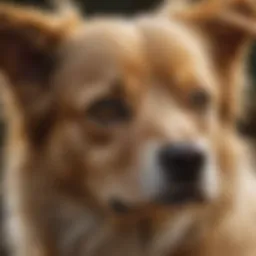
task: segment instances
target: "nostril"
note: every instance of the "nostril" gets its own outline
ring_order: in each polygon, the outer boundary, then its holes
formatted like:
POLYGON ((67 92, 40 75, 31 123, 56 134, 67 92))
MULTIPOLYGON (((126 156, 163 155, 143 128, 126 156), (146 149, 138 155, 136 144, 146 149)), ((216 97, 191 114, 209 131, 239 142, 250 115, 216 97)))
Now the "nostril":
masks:
POLYGON ((163 147, 159 154, 159 161, 162 168, 165 174, 165 177, 174 181, 180 182, 184 182, 195 181, 199 176, 203 167, 205 159, 205 155, 203 151, 192 144, 185 144, 177 143, 179 144, 174 144, 163 147))
POLYGON ((177 150, 169 155, 169 161, 171 161, 171 164, 178 168, 180 166, 187 166, 192 168, 193 167, 201 166, 202 162, 203 164, 204 157, 203 153, 200 151, 196 149, 190 148, 185 148, 181 150, 177 150))

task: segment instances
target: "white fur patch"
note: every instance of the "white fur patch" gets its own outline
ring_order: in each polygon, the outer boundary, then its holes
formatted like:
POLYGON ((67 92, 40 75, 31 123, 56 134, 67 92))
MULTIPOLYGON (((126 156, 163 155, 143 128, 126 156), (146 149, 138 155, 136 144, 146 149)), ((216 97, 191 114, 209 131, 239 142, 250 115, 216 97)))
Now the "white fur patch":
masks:
POLYGON ((155 142, 151 142, 146 145, 142 151, 143 152, 142 157, 142 165, 140 177, 141 182, 142 186, 142 190, 145 197, 149 199, 152 198, 156 197, 161 191, 161 190, 165 185, 165 183, 163 175, 161 175, 161 169, 158 162, 157 155, 160 146, 159 143, 155 142))
POLYGON ((25 248, 27 244, 27 228, 22 216, 23 212, 21 208, 22 206, 22 193, 23 195, 21 184, 22 181, 21 176, 22 174, 19 166, 23 166, 23 162, 26 158, 24 154, 26 152, 22 145, 17 144, 15 148, 11 153, 11 159, 7 159, 7 167, 5 179, 5 188, 6 194, 4 197, 4 203, 6 214, 6 233, 8 237, 7 241, 10 248, 19 250, 19 255, 25 256, 24 254, 26 250, 25 248))
POLYGON ((198 140, 198 147, 205 152, 206 160, 203 172, 202 171, 202 176, 200 180, 200 186, 202 191, 205 195, 207 199, 213 199, 217 197, 219 190, 219 185, 220 179, 218 175, 218 168, 215 157, 214 152, 212 152, 208 145, 204 140, 200 140, 199 142, 198 140))

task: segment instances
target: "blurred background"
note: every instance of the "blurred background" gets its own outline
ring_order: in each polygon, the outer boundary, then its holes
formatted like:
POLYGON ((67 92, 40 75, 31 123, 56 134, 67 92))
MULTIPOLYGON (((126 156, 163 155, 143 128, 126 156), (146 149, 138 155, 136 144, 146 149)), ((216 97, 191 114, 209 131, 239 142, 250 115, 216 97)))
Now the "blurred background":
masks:
MULTIPOLYGON (((161 3, 161 0, 96 0, 78 0, 76 1, 86 15, 103 14, 113 14, 118 13, 120 14, 129 15, 152 9, 161 3)), ((247 94, 247 99, 245 113, 245 118, 239 123, 239 127, 242 131, 250 140, 254 144, 256 149, 256 43, 251 51, 249 60, 248 61, 248 71, 251 77, 251 82, 250 87, 247 94)), ((16 2, 16 3, 33 5, 45 7, 49 7, 50 0, 0 0, 2 2, 16 2)), ((0 233, 0 255, 3 256, 7 256, 7 255, 4 249, 4 235, 0 233)), ((0 144, 1 146, 3 141, 4 135, 4 122, 0 119, 0 144)), ((2 217, 1 204, 0 206, 0 232, 1 230, 1 221, 2 217)), ((1 190, 1 178, 0 180, 0 192, 1 190)), ((1 156, 1 150, 0 152, 0 158, 1 156)), ((0 196, 1 199, 1 193, 0 196)))

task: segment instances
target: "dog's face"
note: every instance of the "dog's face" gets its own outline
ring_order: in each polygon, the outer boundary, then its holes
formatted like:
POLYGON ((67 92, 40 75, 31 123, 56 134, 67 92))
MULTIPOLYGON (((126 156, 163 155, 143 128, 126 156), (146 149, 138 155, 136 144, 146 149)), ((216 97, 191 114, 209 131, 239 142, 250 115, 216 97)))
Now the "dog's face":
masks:
MULTIPOLYGON (((221 190, 221 170, 218 153, 219 130, 222 121, 220 115, 222 101, 219 96, 221 81, 217 70, 203 41, 187 27, 174 20, 171 23, 165 20, 154 21, 128 22, 117 20, 104 20, 90 22, 84 26, 78 26, 55 44, 54 53, 50 57, 38 54, 41 48, 24 44, 26 57, 31 57, 26 65, 37 64, 40 71, 33 69, 27 72, 28 67, 18 70, 6 60, 1 64, 16 85, 14 97, 24 109, 23 113, 22 126, 33 149, 41 152, 53 173, 64 185, 87 200, 91 200, 104 207, 120 210, 155 205, 199 204, 210 201, 217 197, 221 190), (34 92, 27 83, 38 84, 34 92), (51 67, 53 57, 56 60, 51 67)), ((13 36, 0 30, 0 34, 6 41, 13 40, 13 36)))
MULTIPOLYGON (((207 60, 203 54, 198 41, 191 36, 178 25, 173 27, 166 20, 166 27, 162 21, 155 28, 152 23, 147 27, 152 38, 143 33, 144 27, 140 29, 128 23, 104 21, 97 21, 78 30, 64 45, 61 51, 62 61, 56 70, 52 80, 55 91, 56 108, 56 118, 50 137, 49 152, 53 152, 52 159, 58 159, 56 169, 79 177, 79 185, 83 193, 91 195, 98 203, 107 207, 139 207, 151 204, 170 204, 206 201, 216 196, 218 183, 218 175, 215 152, 214 136, 217 114, 217 104, 216 85, 207 60), (151 58, 148 53, 159 54, 159 61, 164 55, 166 61, 161 69, 169 75, 166 79, 155 76, 151 58), (158 49, 146 49, 149 44, 158 49)), ((154 60, 158 56, 152 56, 154 60)))

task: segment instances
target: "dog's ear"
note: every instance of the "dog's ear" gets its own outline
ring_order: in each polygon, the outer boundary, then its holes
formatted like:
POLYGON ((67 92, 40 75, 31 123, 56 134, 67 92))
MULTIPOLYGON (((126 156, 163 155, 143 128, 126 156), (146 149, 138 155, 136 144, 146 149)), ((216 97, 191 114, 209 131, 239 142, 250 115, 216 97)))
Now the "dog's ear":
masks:
POLYGON ((55 14, 45 13, 41 11, 26 7, 22 8, 17 6, 12 6, 4 4, 0 4, 0 71, 4 74, 7 79, 7 85, 3 91, 11 100, 7 101, 11 104, 11 109, 15 109, 23 119, 27 126, 39 125, 36 119, 42 116, 40 112, 45 111, 50 101, 50 78, 57 64, 58 60, 57 52, 60 45, 66 36, 70 27, 71 23, 74 25, 73 21, 67 22, 63 16, 55 14))
POLYGON ((179 8, 173 8, 175 1, 172 2, 172 5, 164 7, 163 11, 168 13, 171 17, 176 18, 189 25, 194 29, 198 30, 209 43, 209 51, 211 51, 211 58, 213 59, 215 67, 221 83, 221 94, 222 98, 221 115, 222 120, 228 123, 234 123, 240 111, 240 104, 243 86, 244 81, 241 79, 245 74, 244 63, 245 65, 245 55, 248 51, 250 43, 256 38, 256 0, 201 0, 195 1, 183 0, 183 5, 179 5, 179 8))

